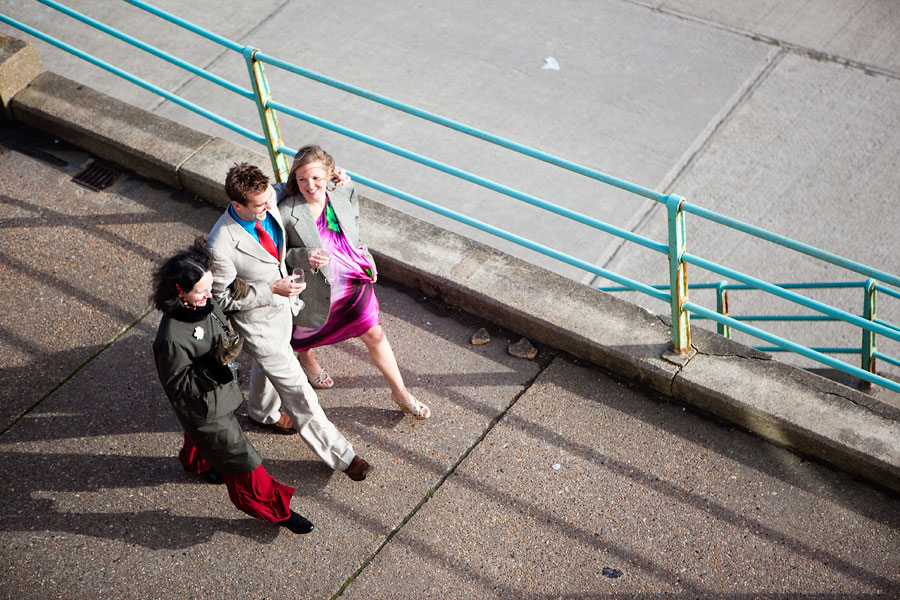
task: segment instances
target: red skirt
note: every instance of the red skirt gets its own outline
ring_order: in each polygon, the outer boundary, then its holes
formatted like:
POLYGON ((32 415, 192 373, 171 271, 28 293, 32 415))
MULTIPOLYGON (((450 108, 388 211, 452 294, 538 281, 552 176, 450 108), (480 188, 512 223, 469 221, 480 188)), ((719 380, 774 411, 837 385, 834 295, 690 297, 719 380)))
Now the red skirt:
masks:
MULTIPOLYGON (((291 515, 290 502, 295 488, 280 483, 268 474, 262 464, 255 469, 246 473, 236 474, 223 472, 222 476, 232 502, 241 511, 255 518, 275 523, 288 519, 291 515)), ((179 459, 186 470, 199 474, 209 470, 212 466, 201 457, 190 438, 184 434, 184 445, 179 454, 179 459)))

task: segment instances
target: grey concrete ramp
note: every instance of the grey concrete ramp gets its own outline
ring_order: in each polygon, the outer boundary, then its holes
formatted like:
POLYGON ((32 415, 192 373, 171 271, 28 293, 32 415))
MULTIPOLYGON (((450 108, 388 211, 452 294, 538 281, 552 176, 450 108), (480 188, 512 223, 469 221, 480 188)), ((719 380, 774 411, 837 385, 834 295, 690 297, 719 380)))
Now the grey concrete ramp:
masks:
POLYGON ((754 439, 726 426, 721 426, 558 356, 425 505, 348 588, 342 597, 357 599, 380 597, 411 598, 693 598, 888 597, 898 592, 897 516, 871 496, 855 494, 852 485, 835 481, 821 467, 772 447, 759 447, 754 439))
MULTIPOLYGON (((129 44, 38 2, 4 1, 0 5, 0 11, 9 16, 164 89, 174 91, 185 85, 194 75, 159 58, 151 57, 129 44)), ((61 4, 120 31, 155 46, 165 52, 203 67, 215 61, 223 51, 223 46, 198 36, 186 35, 184 30, 137 7, 115 0, 67 0, 61 4), (190 46, 190 53, 185 52, 185 46, 190 46)), ((219 5, 215 11, 202 4, 185 4, 176 0, 153 0, 150 4, 204 26, 222 36, 239 41, 248 30, 252 30, 272 15, 285 2, 276 0, 259 0, 243 7, 249 12, 237 18, 231 10, 238 6, 219 5)), ((39 42, 39 51, 56 73, 74 75, 84 84, 144 109, 151 110, 161 102, 158 96, 136 85, 124 84, 121 78, 49 43, 39 42)), ((19 30, 3 24, 2 31, 6 33, 19 30)))
MULTIPOLYGON (((897 138, 888 133, 900 127, 900 81, 785 52, 773 61, 771 69, 720 125, 714 142, 701 149, 672 187, 691 203, 890 273, 898 273, 893 227, 881 227, 879 223, 900 223, 900 206, 891 198, 900 184, 900 172, 894 167, 900 148, 897 138)), ((688 252, 769 282, 805 282, 864 281, 866 276, 847 271, 689 214, 685 221, 688 252)), ((860 347, 861 332, 858 328, 826 322, 814 327, 765 322, 760 327, 811 347, 860 347)), ((641 281, 668 284, 666 257, 625 243, 606 267, 641 281)), ((763 293, 731 291, 728 304, 732 315, 801 315, 813 312, 763 293)), ((864 291, 859 288, 847 290, 798 290, 801 294, 862 315, 864 291)), ((667 222, 665 206, 655 204, 635 231, 649 238, 665 241, 667 222)), ((881 294, 877 305, 879 317, 890 323, 900 322, 900 301, 881 294)), ((725 277, 688 265, 688 283, 716 283, 725 277)), ((656 312, 668 313, 667 305, 635 293, 623 297, 656 312)), ((691 299, 714 310, 716 305, 713 291, 691 292, 691 299)), ((900 355, 900 343, 879 336, 879 350, 890 356, 900 355)), ((778 358, 808 367, 813 362, 785 353, 778 358)), ((762 342, 735 331, 735 338, 756 346, 762 342)), ((886 363, 879 363, 884 372, 896 374, 897 369, 886 363)), ((859 366, 858 356, 845 359, 859 366)))

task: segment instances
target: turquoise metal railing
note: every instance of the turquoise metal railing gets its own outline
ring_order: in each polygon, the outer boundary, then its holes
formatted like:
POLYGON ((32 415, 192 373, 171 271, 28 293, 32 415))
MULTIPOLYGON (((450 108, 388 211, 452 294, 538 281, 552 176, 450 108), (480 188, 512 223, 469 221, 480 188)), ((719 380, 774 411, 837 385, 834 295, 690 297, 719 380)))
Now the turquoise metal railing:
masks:
MULTIPOLYGON (((692 290, 715 290, 716 298, 716 313, 741 322, 754 321, 824 321, 837 322, 843 320, 835 316, 822 314, 779 315, 775 314, 758 314, 732 315, 730 308, 729 291, 740 291, 757 290, 754 286, 743 284, 731 284, 724 280, 717 283, 701 284, 692 284, 688 287, 692 290)), ((876 284, 873 279, 860 282, 787 283, 774 284, 783 289, 849 289, 864 290, 862 318, 876 323, 884 327, 899 330, 897 326, 875 318, 874 292, 880 291, 900 300, 900 293, 876 284)), ((861 368, 868 370, 874 369, 874 360, 878 359, 899 367, 900 361, 877 351, 874 341, 864 329, 862 345, 850 347, 807 347, 813 351, 830 354, 858 354, 861 358, 861 368)), ((755 349, 768 352, 778 352, 793 351, 788 348, 776 346, 754 346, 755 349)), ((731 338, 731 328, 721 320, 717 325, 717 332, 725 337, 731 338)), ((633 291, 626 287, 600 286, 600 290, 610 292, 633 291)), ((659 290, 668 290, 668 286, 652 286, 659 290)), ((708 317, 697 315, 700 320, 708 317)))
POLYGON ((900 293, 884 285, 900 287, 899 277, 696 206, 673 194, 665 195, 610 175, 322 75, 239 44, 140 0, 123 1, 242 55, 246 61, 252 89, 245 88, 52 0, 37 0, 43 4, 215 84, 256 104, 263 131, 261 135, 70 45, 0 13, 0 20, 173 102, 267 148, 277 179, 284 180, 287 175, 287 157, 296 153, 282 142, 276 114, 285 114, 583 224, 668 256, 669 286, 651 286, 480 221, 356 173, 350 173, 359 183, 609 280, 671 305, 673 351, 680 353, 690 352, 690 314, 716 321, 720 332, 728 335, 733 328, 775 345, 762 348, 790 351, 900 393, 900 385, 875 373, 875 358, 900 367, 900 360, 881 354, 876 350, 876 335, 900 342, 900 327, 875 318, 875 296, 878 291, 900 299, 900 293), (668 243, 661 243, 389 143, 273 100, 262 64, 269 65, 575 173, 666 205, 668 224, 668 243), (870 278, 865 284, 772 284, 687 252, 685 217, 686 212, 870 278), (864 335, 862 348, 810 348, 745 323, 751 320, 786 320, 790 317, 766 316, 729 317, 720 296, 715 311, 688 300, 688 290, 705 287, 688 285, 686 267, 688 263, 740 282, 723 286, 727 289, 756 289, 820 313, 793 317, 789 320, 838 320, 860 328, 864 335), (790 290, 826 286, 866 287, 864 316, 857 316, 790 290), (824 353, 862 353, 864 368, 857 368, 824 353))
MULTIPOLYGON (((264 144, 266 140, 264 136, 226 119, 198 105, 138 77, 38 30, 0 13, 0 21, 12 26, 110 72, 147 90, 182 106, 251 140, 264 144)), ((85 23, 95 27, 135 46, 189 70, 240 95, 251 98, 254 94, 229 82, 225 85, 225 80, 200 68, 179 59, 123 33, 106 26, 89 17, 49 0, 38 1, 72 16, 85 23)))

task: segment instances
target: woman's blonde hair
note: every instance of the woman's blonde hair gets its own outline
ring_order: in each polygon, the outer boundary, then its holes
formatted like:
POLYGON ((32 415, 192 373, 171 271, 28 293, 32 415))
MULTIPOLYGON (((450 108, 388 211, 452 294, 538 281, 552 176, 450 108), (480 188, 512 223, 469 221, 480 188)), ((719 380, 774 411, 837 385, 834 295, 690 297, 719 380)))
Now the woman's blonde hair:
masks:
POLYGON ((296 171, 301 167, 307 164, 315 162, 321 162, 329 177, 333 174, 334 161, 331 155, 329 154, 317 144, 311 144, 298 149, 292 164, 285 188, 286 195, 291 196, 299 194, 300 191, 296 181, 296 171))

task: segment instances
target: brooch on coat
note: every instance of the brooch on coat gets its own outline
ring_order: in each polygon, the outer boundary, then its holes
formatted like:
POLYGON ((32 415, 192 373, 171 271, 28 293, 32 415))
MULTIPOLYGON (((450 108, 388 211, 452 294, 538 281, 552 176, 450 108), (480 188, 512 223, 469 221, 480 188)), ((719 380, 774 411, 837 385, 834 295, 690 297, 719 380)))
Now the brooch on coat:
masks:
POLYGON ((205 337, 205 332, 203 328, 199 326, 196 326, 193 332, 193 338, 194 336, 197 340, 201 340, 205 337))

